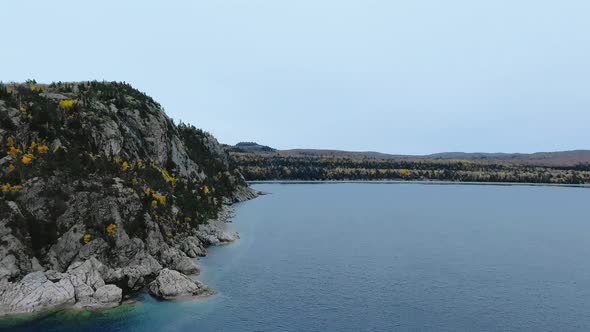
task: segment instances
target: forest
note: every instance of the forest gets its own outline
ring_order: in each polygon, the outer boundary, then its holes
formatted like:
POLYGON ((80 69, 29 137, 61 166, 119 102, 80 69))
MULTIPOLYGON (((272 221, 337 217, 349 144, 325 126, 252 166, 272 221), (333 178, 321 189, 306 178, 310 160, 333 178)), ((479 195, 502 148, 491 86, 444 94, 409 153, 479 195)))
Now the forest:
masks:
POLYGON ((420 160, 384 159, 367 157, 316 155, 290 155, 278 153, 260 153, 230 152, 232 161, 248 181, 263 180, 391 180, 424 181, 432 180, 441 181, 520 183, 573 184, 590 184, 590 164, 580 164, 573 166, 556 166, 534 165, 492 161, 450 160, 420 160))

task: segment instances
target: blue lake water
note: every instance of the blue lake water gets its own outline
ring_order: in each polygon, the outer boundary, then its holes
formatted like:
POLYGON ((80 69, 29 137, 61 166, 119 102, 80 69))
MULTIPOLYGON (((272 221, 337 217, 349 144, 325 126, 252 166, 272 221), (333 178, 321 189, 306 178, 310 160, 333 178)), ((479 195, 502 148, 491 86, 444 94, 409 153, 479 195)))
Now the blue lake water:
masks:
POLYGON ((483 331, 590 331, 590 190, 580 188, 508 186, 343 183, 339 184, 256 184, 255 189, 273 193, 239 205, 232 227, 240 232, 242 240, 230 245, 211 249, 208 257, 200 261, 204 271, 200 278, 220 293, 206 301, 160 302, 144 294, 138 296, 138 304, 100 313, 75 314, 62 312, 3 328, 13 331, 106 331, 483 331))

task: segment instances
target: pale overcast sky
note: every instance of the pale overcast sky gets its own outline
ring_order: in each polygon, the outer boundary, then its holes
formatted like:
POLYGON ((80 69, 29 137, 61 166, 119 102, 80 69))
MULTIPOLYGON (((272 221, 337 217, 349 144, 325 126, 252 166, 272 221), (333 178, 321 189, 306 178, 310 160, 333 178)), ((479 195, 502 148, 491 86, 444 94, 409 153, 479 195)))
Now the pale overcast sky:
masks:
POLYGON ((328 148, 418 154, 446 151, 525 152, 590 148, 590 0, 479 0, 401 0, 294 0, 92 1, 3 1, 0 10, 1 38, 0 81, 22 81, 31 77, 40 82, 104 79, 128 82, 160 101, 170 116, 212 132, 222 142, 254 141, 280 148, 328 148))

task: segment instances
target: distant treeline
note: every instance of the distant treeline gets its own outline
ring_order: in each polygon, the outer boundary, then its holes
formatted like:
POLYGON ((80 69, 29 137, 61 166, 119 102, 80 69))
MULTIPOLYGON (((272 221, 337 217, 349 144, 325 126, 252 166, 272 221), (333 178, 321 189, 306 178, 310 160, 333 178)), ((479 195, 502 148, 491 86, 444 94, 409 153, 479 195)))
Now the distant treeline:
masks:
POLYGON ((406 160, 340 157, 328 156, 301 156, 283 155, 276 153, 261 154, 253 153, 230 152, 233 161, 247 180, 251 181, 256 180, 430 180, 480 182, 535 183, 568 184, 590 184, 590 165, 582 164, 571 167, 555 167, 523 165, 499 162, 488 162, 453 160, 406 160))

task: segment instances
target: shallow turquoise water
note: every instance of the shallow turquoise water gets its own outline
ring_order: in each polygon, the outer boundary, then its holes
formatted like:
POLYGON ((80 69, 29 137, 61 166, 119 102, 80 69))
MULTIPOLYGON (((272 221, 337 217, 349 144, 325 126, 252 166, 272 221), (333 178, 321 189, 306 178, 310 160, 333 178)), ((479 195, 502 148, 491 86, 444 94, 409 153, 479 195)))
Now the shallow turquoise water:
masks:
POLYGON ((178 302, 160 302, 144 294, 137 296, 141 303, 101 313, 87 314, 58 313, 4 327, 13 331, 71 331, 376 331, 590 331, 590 189, 550 187, 343 183, 339 184, 256 184, 255 189, 273 193, 239 205, 233 227, 241 233, 242 239, 235 244, 211 249, 209 256, 201 260, 204 271, 200 278, 220 293, 207 301, 178 302))

